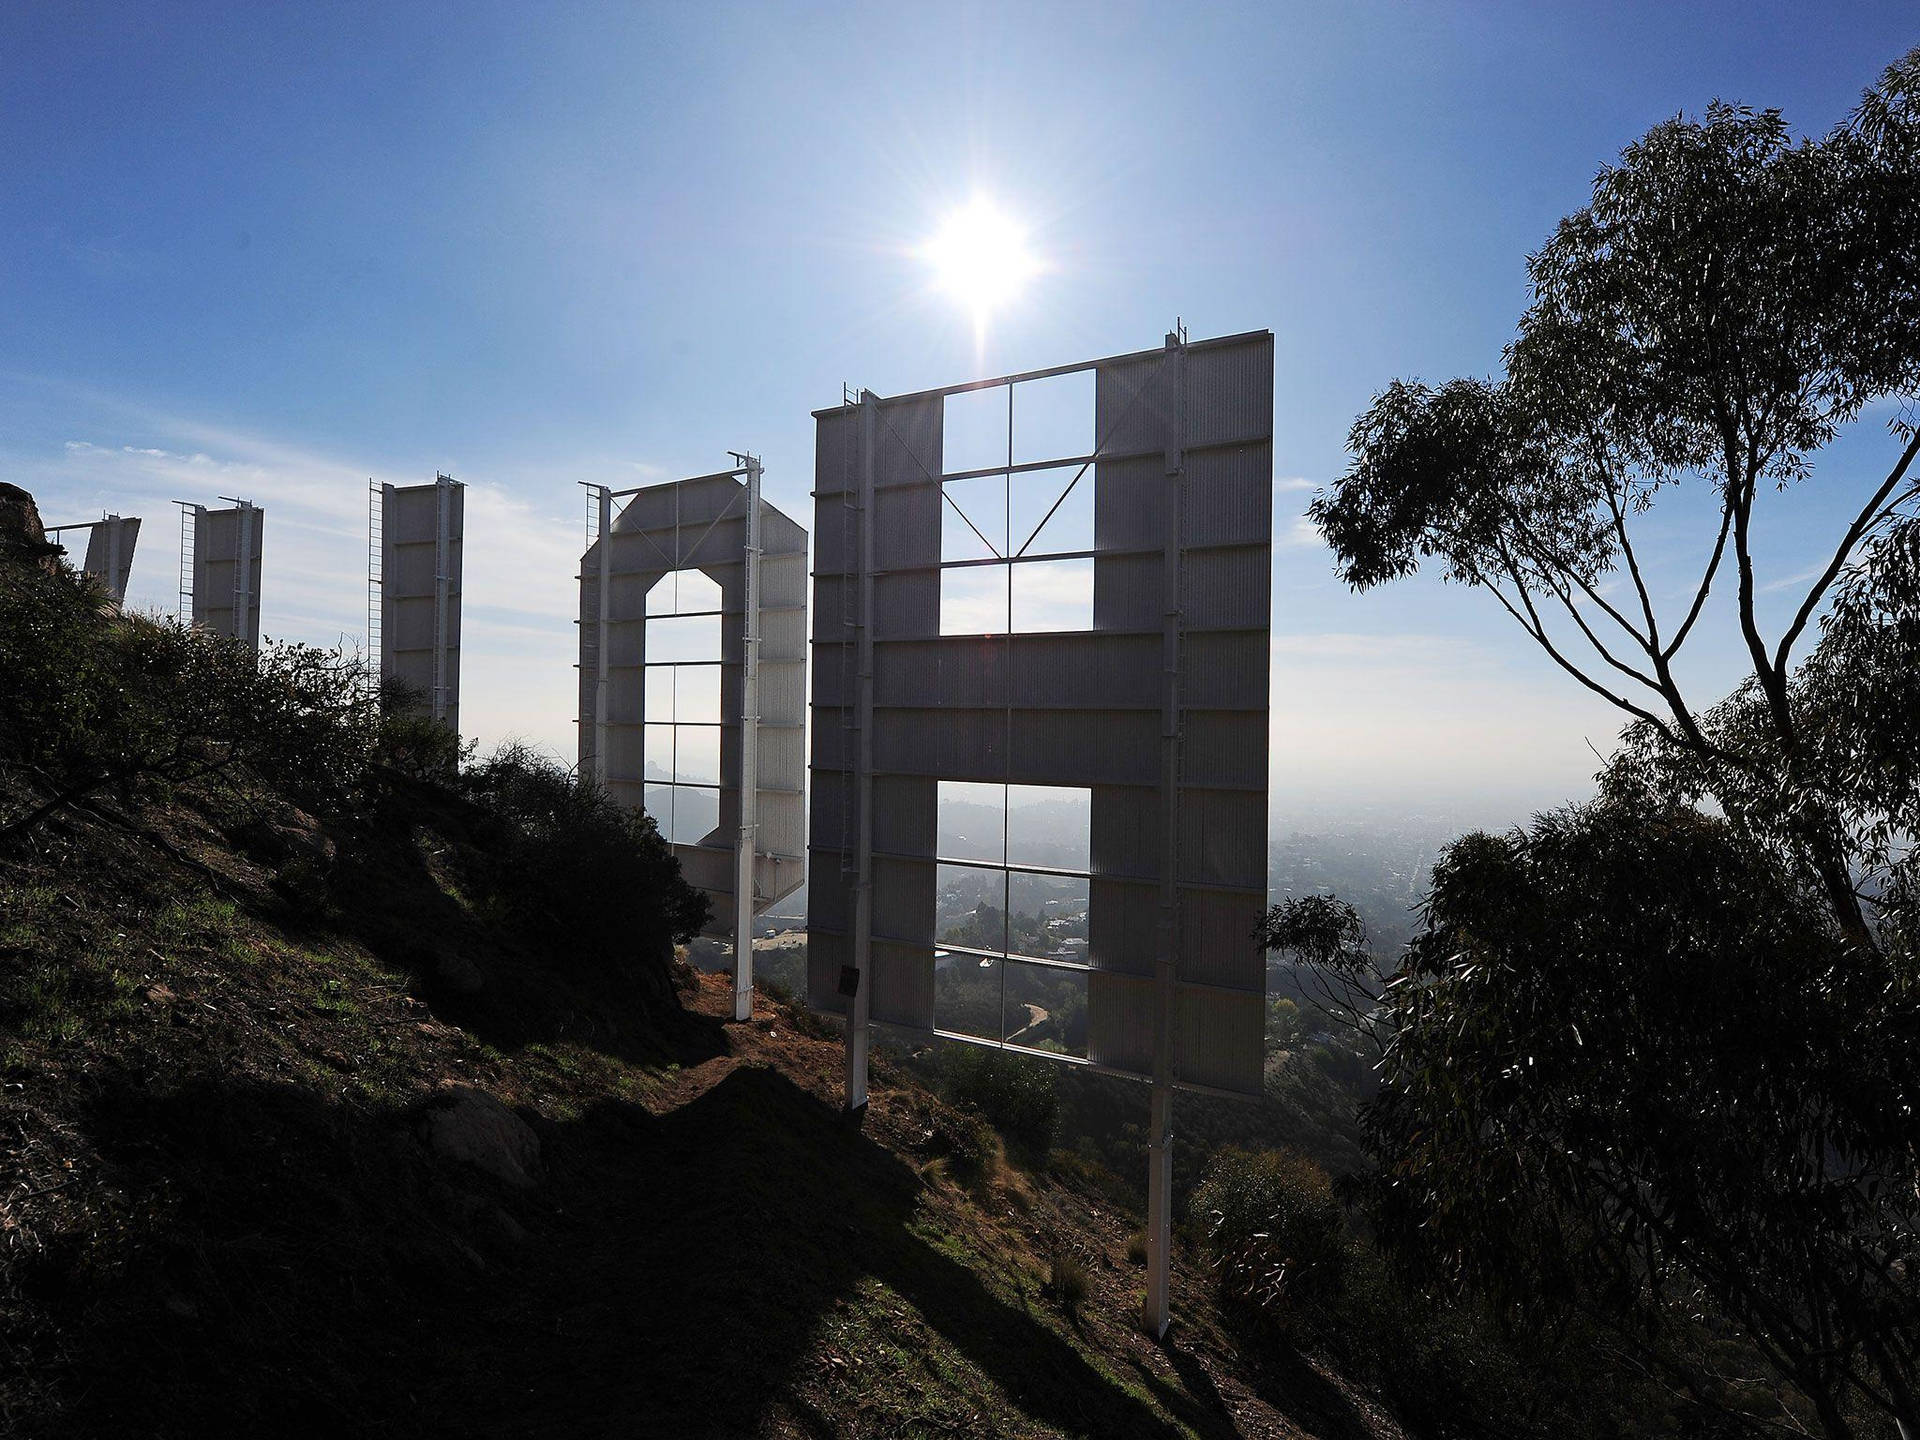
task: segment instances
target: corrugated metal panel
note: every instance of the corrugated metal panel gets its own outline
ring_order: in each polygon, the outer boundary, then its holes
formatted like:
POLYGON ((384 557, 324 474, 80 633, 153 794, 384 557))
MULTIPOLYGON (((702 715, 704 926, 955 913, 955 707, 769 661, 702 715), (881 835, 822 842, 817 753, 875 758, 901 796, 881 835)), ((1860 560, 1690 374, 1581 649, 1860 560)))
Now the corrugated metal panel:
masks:
POLYGON ((1265 634, 1250 632, 1202 632, 1188 635, 1183 643, 1181 697, 1192 708, 1267 710, 1269 690, 1269 643, 1265 634))
POLYGON ((1093 644, 1086 635, 1013 636, 1011 640, 1013 691, 1028 706, 1158 707, 1160 703, 1160 640, 1150 636, 1098 636, 1093 644))
POLYGON ((1262 792, 1238 792, 1191 789, 1184 792, 1180 817, 1180 879, 1192 883, 1221 885, 1264 891, 1266 860, 1266 795, 1262 792))
MULTIPOLYGON (((938 782, 930 779, 891 775, 874 777, 874 845, 877 850, 899 854, 931 857, 936 854, 938 806, 938 782)), ((926 924, 931 927, 931 911, 926 924)))
POLYGON ((1093 788, 1090 843, 1091 869, 1095 875, 1151 876, 1159 872, 1165 827, 1163 806, 1157 784, 1125 787, 1099 786, 1093 788))
POLYGON ((1188 448, 1265 439, 1271 436, 1274 350, 1270 334, 1255 342, 1190 351, 1185 367, 1188 448))
POLYGON ((1193 452, 1187 457, 1183 506, 1183 535, 1188 546, 1270 542, 1273 499, 1271 446, 1263 444, 1193 452))
POLYGON ((1101 555, 1095 556, 1094 630, 1158 631, 1165 607, 1165 582, 1164 561, 1161 555, 1101 555))
POLYGON ((814 881, 809 887, 808 901, 809 909, 808 920, 809 928, 850 933, 853 927, 852 889, 848 884, 838 883, 839 866, 837 859, 816 849, 812 852, 814 881))
MULTIPOLYGON (((832 494, 836 496, 830 503, 837 509, 839 505, 838 492, 855 489, 859 425, 859 410, 849 407, 816 416, 814 491, 822 495, 832 494)), ((815 532, 816 544, 825 532, 826 527, 816 523, 815 532)), ((816 509, 816 522, 822 512, 816 509)))
POLYGON ((1182 586, 1182 604, 1185 623, 1189 630, 1212 628, 1267 629, 1270 619, 1271 554, 1265 547, 1240 549, 1199 551, 1187 554, 1182 586))
MULTIPOLYGON (((681 863, 683 875, 689 884, 714 896, 731 894, 733 865, 732 850, 718 850, 686 845, 675 845, 674 850, 681 863)), ((721 928, 714 933, 731 934, 730 916, 724 914, 724 906, 715 904, 715 919, 721 928)))
POLYGON ((1092 964, 1099 969, 1146 975, 1153 974, 1159 929, 1160 899, 1158 884, 1120 881, 1096 876, 1090 881, 1089 952, 1092 964))
POLYGON ((1148 1076, 1152 1075, 1154 987, 1152 980, 1122 974, 1094 971, 1088 977, 1089 1059, 1117 1070, 1148 1076))
POLYGON ((897 945, 876 939, 872 945, 873 983, 870 1014, 875 1021, 930 1031, 934 1023, 934 963, 932 950, 897 945))
POLYGON ((1261 994, 1241 995, 1179 987, 1176 998, 1174 1072, 1178 1080, 1251 1095, 1262 1094, 1265 1004, 1261 994))
POLYGON ((940 577, 937 570, 879 575, 874 582, 875 612, 874 634, 879 640, 916 639, 939 634, 940 577))
POLYGON ((857 592, 849 599, 849 593, 857 591, 853 582, 838 575, 818 574, 813 580, 812 634, 814 642, 837 645, 843 643, 848 633, 847 620, 857 612, 857 592))
MULTIPOLYGON (((761 570, 761 600, 763 608, 789 607, 804 610, 807 603, 807 571, 803 533, 799 549, 790 554, 778 555, 770 553, 763 555, 761 570)), ((770 544, 763 533, 763 549, 769 548, 770 544)), ((786 528, 793 531, 799 528, 788 521, 786 528)))
POLYGON ((796 661, 767 662, 763 659, 760 676, 760 707, 763 729, 769 726, 800 726, 804 724, 806 700, 804 663, 796 661))
POLYGON ((872 758, 877 769, 953 779, 1003 779, 1007 772, 1007 720, 1004 710, 948 710, 884 711, 885 721, 877 715, 872 758))
POLYGON ((905 643, 890 643, 876 648, 874 667, 874 704, 918 708, 961 707, 1004 707, 1006 700, 1007 643, 1005 637, 968 637, 905 643))
POLYGON ((915 484, 941 475, 944 399, 936 395, 887 399, 879 402, 874 463, 876 489, 901 484, 915 484))
MULTIPOLYGON (((840 969, 852 961, 850 937, 844 933, 833 933, 816 927, 810 913, 808 939, 808 1003, 815 1010, 845 1016, 849 1000, 838 992, 840 969)), ((811 886, 809 892, 810 912, 815 892, 811 886)))
POLYGON ((812 730, 812 766, 816 772, 825 769, 848 770, 854 764, 854 747, 848 728, 841 723, 842 710, 836 709, 817 712, 812 730))
POLYGON ((1014 711, 1012 718, 1012 752, 1006 777, 1015 783, 1080 785, 1153 783, 1158 778, 1160 718, 1147 711, 1014 711))
POLYGON ((841 493, 822 495, 816 499, 814 518, 814 567, 817 574, 846 574, 858 558, 853 549, 857 532, 854 512, 850 510, 841 493))
POLYGON ((1198 787, 1267 787, 1268 734, 1267 716, 1255 711, 1218 712, 1186 710, 1182 720, 1182 770, 1184 783, 1198 787))
POLYGON ((936 865, 931 861, 906 860, 882 856, 874 859, 873 911, 872 924, 875 937, 911 944, 928 945, 932 944, 936 878, 936 865))
POLYGON ((875 565, 882 569, 935 565, 940 562, 941 491, 937 484, 928 483, 916 486, 901 486, 875 492, 875 565))
POLYGON ((1167 351, 1142 358, 1099 365, 1096 372, 1096 430, 1101 454, 1121 454, 1164 449, 1169 436, 1177 436, 1178 398, 1170 382, 1171 371, 1166 362, 1167 351))
MULTIPOLYGON (((853 837, 845 833, 845 819, 851 809, 847 796, 853 780, 845 771, 816 769, 810 772, 809 843, 810 848, 851 848, 853 837)), ((880 812, 876 806, 876 820, 880 812)))
POLYGON ((1167 523, 1167 505, 1172 489, 1162 454, 1141 457, 1100 461, 1095 467, 1095 548, 1102 550, 1138 550, 1162 545, 1167 523))
POLYGON ((760 831, 758 849, 768 856, 798 862, 803 859, 806 847, 806 796, 762 791, 760 797, 759 819, 760 831))
POLYGON ((841 712, 850 709, 855 700, 855 666, 850 647, 816 645, 812 670, 812 704, 814 708, 814 724, 829 723, 838 724, 841 712))
POLYGON ((1267 958, 1255 934, 1264 912, 1264 896, 1258 893, 1183 889, 1179 893, 1179 978, 1186 981, 1249 989, 1263 988, 1267 958))

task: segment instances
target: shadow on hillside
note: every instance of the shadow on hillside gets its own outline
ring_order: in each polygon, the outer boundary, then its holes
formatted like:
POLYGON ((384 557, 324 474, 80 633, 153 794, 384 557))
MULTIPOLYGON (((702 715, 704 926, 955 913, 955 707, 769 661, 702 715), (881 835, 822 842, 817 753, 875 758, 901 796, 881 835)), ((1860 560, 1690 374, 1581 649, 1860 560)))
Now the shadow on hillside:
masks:
POLYGON ((650 971, 636 962, 623 971, 539 955, 501 925, 486 920, 454 896, 430 868, 416 833, 445 848, 468 843, 470 820, 458 805, 437 796, 419 812, 425 828, 411 829, 397 820, 341 849, 339 864, 330 881, 331 927, 310 937, 345 934, 398 974, 404 974, 435 1013, 500 1051, 513 1053, 533 1043, 574 1042, 631 1063, 692 1065, 730 1050, 721 1020, 680 1011, 664 971, 650 971))
MULTIPOLYGON (((1178 1433, 1093 1368, 1058 1335, 911 1232, 916 1176, 821 1102, 770 1069, 743 1069, 663 1119, 611 1101, 568 1126, 547 1127, 548 1182, 530 1195, 506 1194, 473 1172, 433 1166, 411 1139, 412 1116, 330 1105, 292 1087, 215 1083, 173 1094, 152 1094, 130 1080, 108 1081, 87 1131, 112 1166, 126 1221, 114 1250, 51 1253, 28 1280, 72 1342, 70 1433, 731 1436, 755 1434, 775 1408, 830 1424, 793 1391, 833 1338, 835 1309, 870 1275, 897 1289, 952 1349, 969 1359, 1034 1420, 1074 1433, 1153 1437, 1178 1433)), ((844 1379, 844 1412, 857 1412, 863 1377, 844 1379)))

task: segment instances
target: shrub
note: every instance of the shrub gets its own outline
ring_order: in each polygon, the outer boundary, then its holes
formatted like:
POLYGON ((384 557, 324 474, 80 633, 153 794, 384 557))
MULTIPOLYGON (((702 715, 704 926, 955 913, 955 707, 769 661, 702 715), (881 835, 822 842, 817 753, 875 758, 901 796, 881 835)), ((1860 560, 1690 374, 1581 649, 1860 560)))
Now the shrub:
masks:
POLYGON ((947 1094, 956 1103, 979 1111, 1000 1133, 1033 1156, 1044 1156, 1050 1148, 1057 1124, 1059 1106, 1053 1062, 954 1044, 941 1055, 941 1073, 947 1094))
POLYGON ((1349 1247, 1345 1217, 1325 1172, 1304 1157, 1285 1151, 1252 1152, 1230 1147, 1210 1165, 1192 1200, 1192 1213, 1203 1222, 1205 1238, 1224 1293, 1283 1326, 1342 1291, 1349 1247))
POLYGON ((1091 1276, 1086 1266, 1076 1255, 1064 1250, 1056 1250, 1052 1255, 1047 1289, 1055 1302, 1070 1319, 1076 1316, 1079 1308, 1091 1295, 1091 1276))
POLYGON ((474 742, 463 740, 455 730, 423 711, 421 694, 414 688, 389 677, 380 686, 381 714, 377 739, 377 758, 385 765, 410 779, 447 781, 456 775, 463 764, 471 762, 474 742))
POLYGON ((648 986, 665 988, 672 945, 690 940, 707 921, 710 905, 705 895, 684 883, 678 862, 648 816, 619 806, 599 784, 522 745, 509 745, 461 776, 461 785, 486 818, 484 844, 469 856, 474 892, 490 896, 502 917, 558 964, 591 971, 637 962, 648 986))
POLYGON ((379 707, 367 693, 360 665, 338 653, 301 645, 268 645, 258 654, 240 643, 168 621, 119 614, 101 603, 97 587, 69 571, 0 562, 0 676, 0 755, 35 782, 36 796, 0 821, 0 836, 23 833, 64 808, 85 808, 110 794, 124 806, 138 804, 143 790, 250 772, 302 806, 326 811, 349 803, 364 779, 378 731, 379 707))
POLYGON ((964 1180, 972 1181, 984 1178, 993 1171, 998 1147, 994 1130, 984 1120, 966 1111, 956 1111, 941 1125, 939 1138, 944 1141, 952 1174, 964 1180))

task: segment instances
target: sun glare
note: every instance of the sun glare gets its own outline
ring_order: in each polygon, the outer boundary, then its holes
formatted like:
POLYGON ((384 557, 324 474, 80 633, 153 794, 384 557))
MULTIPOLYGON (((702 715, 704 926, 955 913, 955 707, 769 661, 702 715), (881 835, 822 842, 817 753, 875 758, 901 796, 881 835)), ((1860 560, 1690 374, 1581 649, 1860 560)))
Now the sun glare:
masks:
POLYGON ((984 197, 976 197, 965 207, 947 216, 935 237, 924 247, 923 255, 933 267, 938 287, 971 310, 977 331, 983 331, 989 315, 1017 297, 1040 267, 1028 247, 1026 229, 984 197))

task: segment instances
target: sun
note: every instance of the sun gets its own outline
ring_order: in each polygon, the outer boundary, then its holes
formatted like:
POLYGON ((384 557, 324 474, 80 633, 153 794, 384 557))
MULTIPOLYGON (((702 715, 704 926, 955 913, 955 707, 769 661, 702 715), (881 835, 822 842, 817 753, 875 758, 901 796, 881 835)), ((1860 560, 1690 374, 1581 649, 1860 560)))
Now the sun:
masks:
POLYGON ((946 216, 934 237, 921 250, 933 270, 938 287, 971 311, 977 330, 984 331, 988 316, 1018 297, 1028 282, 1042 268, 1029 248, 1026 228, 999 209, 988 197, 976 196, 964 207, 946 216))

